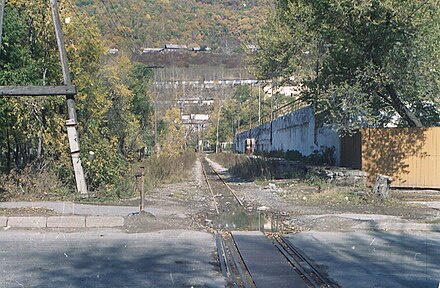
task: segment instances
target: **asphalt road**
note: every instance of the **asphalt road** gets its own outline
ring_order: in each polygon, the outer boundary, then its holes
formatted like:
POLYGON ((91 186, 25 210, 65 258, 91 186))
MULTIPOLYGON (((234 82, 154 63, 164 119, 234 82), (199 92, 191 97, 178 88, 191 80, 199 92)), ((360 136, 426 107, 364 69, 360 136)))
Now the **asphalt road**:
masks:
POLYGON ((213 235, 204 232, 177 230, 172 230, 149 233, 129 234, 113 230, 87 231, 68 233, 29 231, 13 231, 9 230, 0 232, 0 287, 134 287, 225 287, 226 283, 219 270, 214 256, 215 250, 215 241, 213 235))
POLYGON ((406 232, 374 231, 352 232, 308 232, 289 235, 287 239, 298 248, 321 269, 327 272, 328 276, 342 287, 373 288, 373 287, 388 288, 406 287, 411 288, 440 288, 440 232, 406 232))

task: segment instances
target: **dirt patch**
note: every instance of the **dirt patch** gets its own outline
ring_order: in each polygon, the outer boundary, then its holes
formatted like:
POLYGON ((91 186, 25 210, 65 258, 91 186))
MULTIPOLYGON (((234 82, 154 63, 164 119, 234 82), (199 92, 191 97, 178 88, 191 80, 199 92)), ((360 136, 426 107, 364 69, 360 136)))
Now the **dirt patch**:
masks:
POLYGON ((10 217, 11 216, 55 216, 60 214, 50 209, 42 208, 0 208, 0 216, 10 217))
MULTIPOLYGON (((343 228, 355 227, 360 221, 337 216, 337 214, 368 214, 396 216, 402 221, 408 221, 420 223, 438 223, 440 219, 438 210, 419 205, 407 203, 416 197, 424 197, 424 193, 412 192, 393 191, 391 200, 383 201, 379 199, 366 197, 362 189, 351 187, 325 186, 325 183, 311 183, 295 180, 277 180, 246 182, 229 175, 226 169, 219 164, 210 162, 217 169, 244 204, 244 209, 250 212, 263 211, 268 215, 278 215, 285 227, 285 231, 297 232, 313 229, 328 231, 337 231, 343 228), (308 215, 321 215, 322 217, 313 218, 308 215)), ((194 162, 194 166, 188 170, 192 172, 185 181, 180 183, 163 185, 146 192, 145 207, 149 213, 134 214, 127 216, 124 228, 127 232, 133 233, 148 232, 169 229, 184 229, 203 230, 210 229, 210 215, 215 214, 212 195, 207 186, 200 161, 206 155, 200 154, 200 159, 194 162)), ((37 216, 58 215, 53 210, 38 208, 21 208, 19 209, 0 209, 0 216, 37 216)), ((115 205, 128 205, 135 206, 139 205, 139 197, 121 202, 111 203, 115 205)), ((426 193, 426 197, 437 197, 437 191, 426 193)))
MULTIPOLYGON (((357 226, 361 221, 334 216, 328 216, 309 220, 306 215, 341 214, 347 213, 360 214, 371 214, 397 216, 403 221, 408 220, 421 223, 431 223, 438 220, 438 211, 426 207, 410 204, 398 197, 386 201, 366 196, 364 190, 357 187, 341 187, 329 185, 325 183, 310 183, 293 179, 246 182, 230 175, 226 168, 216 162, 210 161, 211 165, 222 175, 244 204, 246 210, 253 211, 264 209, 265 213, 277 215, 282 219, 286 231, 296 232, 314 229, 326 231, 337 231, 343 228, 348 228, 357 226)), ((171 185, 164 185, 151 191, 147 195, 147 206, 159 208, 164 214, 155 214, 156 219, 143 220, 147 227, 130 227, 134 231, 141 231, 135 229, 164 229, 173 228, 210 229, 209 215, 213 215, 212 197, 204 180, 200 162, 196 160, 192 177, 185 182, 171 185)), ((206 157, 202 153, 199 157, 206 157)))
MULTIPOLYGON (((341 214, 349 213, 358 214, 371 214, 395 216, 404 221, 410 221, 420 223, 432 223, 440 218, 437 210, 407 202, 412 199, 437 199, 436 191, 428 193, 393 191, 393 197, 389 200, 382 200, 368 194, 368 190, 359 187, 341 186, 332 185, 316 179, 310 182, 292 179, 246 182, 226 174, 222 168, 221 170, 239 197, 243 199, 246 205, 254 208, 261 207, 267 207, 270 212, 284 216, 286 226, 290 226, 291 231, 299 231, 315 229, 326 231, 335 231, 357 225, 360 221, 338 217, 326 217, 312 220, 302 217, 306 215, 341 214)), ((214 167, 218 168, 219 164, 214 167)))

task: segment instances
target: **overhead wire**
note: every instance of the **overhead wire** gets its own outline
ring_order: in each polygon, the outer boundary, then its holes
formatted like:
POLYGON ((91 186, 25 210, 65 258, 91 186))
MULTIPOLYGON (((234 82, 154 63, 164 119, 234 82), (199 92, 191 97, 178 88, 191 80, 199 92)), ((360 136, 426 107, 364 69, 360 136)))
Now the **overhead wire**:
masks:
POLYGON ((120 25, 122 24, 122 20, 117 12, 116 8, 115 7, 115 6, 111 0, 106 0, 109 2, 113 13, 116 17, 120 24, 120 25))
MULTIPOLYGON (((123 22, 120 16, 116 11, 116 7, 113 3, 112 0, 106 0, 109 2, 112 9, 113 13, 116 17, 120 24, 124 23, 123 22)), ((123 31, 125 37, 128 38, 130 34, 130 40, 132 43, 134 48, 136 45, 132 33, 128 33, 125 31, 123 31)))
MULTIPOLYGON (((94 37, 90 31, 89 32, 88 26, 84 21, 84 16, 79 15, 76 8, 78 8, 76 5, 71 2, 71 0, 65 0, 71 7, 72 11, 78 20, 78 21, 83 27, 87 29, 84 29, 90 38, 94 38, 95 36, 94 37)), ((82 13, 84 13, 83 11, 82 13)))
MULTIPOLYGON (((120 33, 125 34, 123 31, 120 30, 119 26, 116 22, 114 18, 110 15, 111 13, 109 9, 105 3, 104 0, 100 0, 100 1, 102 4, 103 5, 108 17, 109 17, 115 28, 115 29, 119 31, 120 33)), ((117 17, 115 18, 119 18, 115 11, 113 14, 117 17)), ((125 36, 127 35, 123 35, 125 36)))
POLYGON ((121 30, 120 26, 122 26, 123 21, 119 14, 117 12, 116 7, 111 0, 107 0, 111 7, 110 8, 112 9, 109 9, 104 1, 105 0, 100 0, 106 11, 108 16, 110 17, 115 27, 125 38, 130 40, 133 46, 133 48, 137 46, 132 35, 129 36, 127 32, 123 30, 121 30), (114 18, 119 22, 119 26, 116 22, 114 18), (113 17, 109 14, 112 14, 116 17, 113 17))
MULTIPOLYGON (((105 18, 109 19, 106 24, 107 28, 112 28, 111 26, 122 36, 127 39, 129 39, 132 43, 133 47, 136 47, 133 37, 129 37, 126 31, 121 29, 122 25, 122 19, 116 11, 116 6, 110 1, 107 2, 110 4, 110 9, 104 0, 100 0, 100 2, 104 8, 104 14, 107 14, 105 18)), ((71 0, 65 0, 71 7, 74 14, 79 20, 83 27, 87 28, 87 26, 82 19, 84 19, 77 12, 78 5, 73 4, 71 0)), ((90 37, 93 38, 95 37, 87 30, 89 29, 85 29, 90 37)))

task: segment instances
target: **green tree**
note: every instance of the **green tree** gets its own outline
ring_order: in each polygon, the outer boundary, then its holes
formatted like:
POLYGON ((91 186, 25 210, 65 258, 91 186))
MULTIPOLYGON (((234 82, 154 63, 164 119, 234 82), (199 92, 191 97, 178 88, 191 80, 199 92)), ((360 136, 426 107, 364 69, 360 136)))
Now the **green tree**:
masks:
POLYGON ((404 125, 415 126, 435 125, 439 123, 438 109, 439 81, 439 44, 440 27, 437 20, 440 16, 438 1, 430 0, 421 2, 389 0, 385 1, 371 0, 362 1, 350 0, 346 1, 328 0, 313 1, 309 0, 277 0, 275 11, 264 28, 260 32, 258 38, 260 49, 254 59, 260 77, 283 77, 287 79, 293 75, 301 78, 307 88, 303 96, 312 103, 316 104, 323 121, 337 125, 341 129, 347 130, 366 125, 385 125, 396 112, 404 125))

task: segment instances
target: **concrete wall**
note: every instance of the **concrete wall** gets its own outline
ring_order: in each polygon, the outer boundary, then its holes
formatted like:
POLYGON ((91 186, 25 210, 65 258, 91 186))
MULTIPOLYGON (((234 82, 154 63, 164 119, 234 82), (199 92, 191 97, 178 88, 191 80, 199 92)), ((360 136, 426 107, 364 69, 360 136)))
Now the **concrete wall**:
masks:
POLYGON ((255 138, 255 151, 263 152, 295 150, 306 156, 312 154, 314 150, 322 150, 327 147, 328 148, 335 147, 335 152, 336 164, 339 165, 340 161, 340 141, 338 133, 328 128, 319 128, 315 130, 315 126, 314 109, 310 106, 308 106, 285 115, 255 128, 236 135, 234 142, 234 148, 236 152, 245 153, 245 138, 255 138), (316 133, 316 143, 315 140, 315 131, 316 133))

